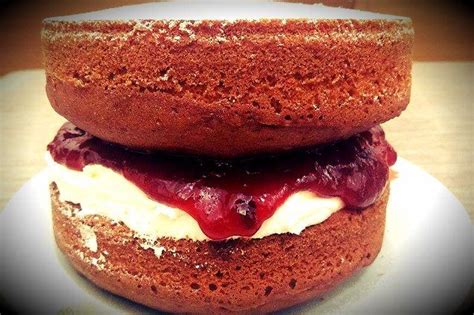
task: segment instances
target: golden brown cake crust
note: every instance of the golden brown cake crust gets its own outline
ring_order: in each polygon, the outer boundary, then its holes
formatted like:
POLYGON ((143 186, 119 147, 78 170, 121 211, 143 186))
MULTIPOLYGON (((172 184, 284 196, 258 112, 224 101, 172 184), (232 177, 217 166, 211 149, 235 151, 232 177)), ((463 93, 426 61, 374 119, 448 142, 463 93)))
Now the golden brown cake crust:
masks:
POLYGON ((100 216, 77 216, 80 206, 60 201, 58 189, 53 182, 51 189, 54 233, 58 246, 77 270, 97 285, 116 294, 157 309, 174 312, 211 313, 241 312, 245 313, 270 312, 322 296, 363 267, 372 263, 381 248, 385 222, 385 210, 388 198, 388 187, 379 201, 360 212, 343 209, 335 213, 322 223, 305 229, 300 235, 274 235, 256 240, 235 240, 224 242, 196 242, 188 240, 159 239, 155 245, 157 256, 153 249, 144 249, 143 240, 135 237, 134 233, 124 225, 100 216), (88 247, 79 230, 85 225, 90 226, 96 235, 97 249, 88 247))
POLYGON ((202 21, 105 21, 73 22, 45 21, 42 36, 47 83, 47 94, 54 109, 77 126, 103 139, 136 148, 159 149, 226 157, 283 150, 332 141, 367 129, 399 115, 408 104, 410 95, 413 30, 409 19, 395 20, 314 20, 202 21))

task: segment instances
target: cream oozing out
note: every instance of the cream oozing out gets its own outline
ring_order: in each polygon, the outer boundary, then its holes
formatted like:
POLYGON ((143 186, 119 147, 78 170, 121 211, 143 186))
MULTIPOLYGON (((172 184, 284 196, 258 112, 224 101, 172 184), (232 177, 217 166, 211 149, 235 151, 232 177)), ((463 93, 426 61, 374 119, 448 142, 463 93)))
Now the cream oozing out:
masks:
MULTIPOLYGON (((100 215, 115 221, 122 222, 136 233, 137 237, 153 241, 160 238, 189 239, 196 241, 210 240, 202 231, 195 219, 182 209, 174 208, 151 199, 146 194, 120 174, 110 169, 100 165, 88 165, 81 171, 72 170, 54 161, 48 152, 46 156, 51 182, 55 182, 59 189, 61 201, 67 201, 81 205, 81 211, 76 214, 80 216, 95 215, 100 215)), ((258 239, 274 234, 281 234, 285 233, 300 234, 305 228, 322 222, 327 219, 330 215, 345 207, 343 202, 339 197, 323 198, 308 191, 302 191, 293 194, 277 209, 273 216, 266 220, 257 232, 251 238, 258 239)))

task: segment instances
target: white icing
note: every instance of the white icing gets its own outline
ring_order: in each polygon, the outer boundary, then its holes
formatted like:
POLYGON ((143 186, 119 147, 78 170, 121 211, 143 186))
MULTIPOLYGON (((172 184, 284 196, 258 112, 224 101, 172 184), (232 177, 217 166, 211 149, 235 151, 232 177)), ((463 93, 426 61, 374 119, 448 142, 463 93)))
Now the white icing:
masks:
POLYGON ((140 243, 140 246, 144 249, 152 249, 156 257, 161 257, 161 256, 166 250, 166 248, 162 246, 158 245, 155 245, 153 241, 147 240, 146 240, 142 243, 140 243))

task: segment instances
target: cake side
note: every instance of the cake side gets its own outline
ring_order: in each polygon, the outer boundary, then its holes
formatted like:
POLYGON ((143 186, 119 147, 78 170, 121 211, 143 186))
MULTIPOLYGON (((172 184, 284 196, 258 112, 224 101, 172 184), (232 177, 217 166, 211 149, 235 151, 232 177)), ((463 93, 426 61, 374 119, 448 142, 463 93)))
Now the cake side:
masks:
POLYGON ((382 245, 385 219, 385 210, 388 198, 388 187, 379 201, 362 211, 341 210, 332 215, 324 222, 305 229, 300 235, 275 235, 256 240, 237 239, 225 242, 196 242, 188 240, 160 239, 153 244, 146 243, 125 226, 101 216, 87 216, 82 218, 73 214, 80 210, 80 206, 60 201, 58 188, 52 182, 51 189, 54 233, 58 246, 75 268, 98 286, 119 295, 151 307, 167 311, 209 313, 238 312, 268 312, 297 304, 316 297, 321 297, 375 259, 382 245))
POLYGON ((159 149, 229 157, 255 153, 272 152, 328 142, 347 137, 399 115, 409 103, 411 79, 410 75, 413 32, 410 20, 297 20, 225 21, 102 21, 68 22, 48 21, 44 23, 43 40, 48 96, 54 109, 76 125, 103 139, 136 148, 159 149))

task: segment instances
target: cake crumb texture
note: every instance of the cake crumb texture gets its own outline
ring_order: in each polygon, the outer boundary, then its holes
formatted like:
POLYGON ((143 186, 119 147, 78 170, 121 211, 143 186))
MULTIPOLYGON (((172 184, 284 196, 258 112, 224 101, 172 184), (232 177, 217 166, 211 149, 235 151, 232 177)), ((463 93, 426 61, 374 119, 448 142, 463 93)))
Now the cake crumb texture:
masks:
POLYGON ((399 115, 409 103, 411 80, 411 55, 414 34, 410 20, 324 20, 199 21, 173 20, 100 21, 67 22, 63 21, 44 21, 42 36, 48 96, 54 109, 77 126, 105 140, 140 149, 156 149, 228 157, 285 150, 334 141, 362 131, 399 115))

